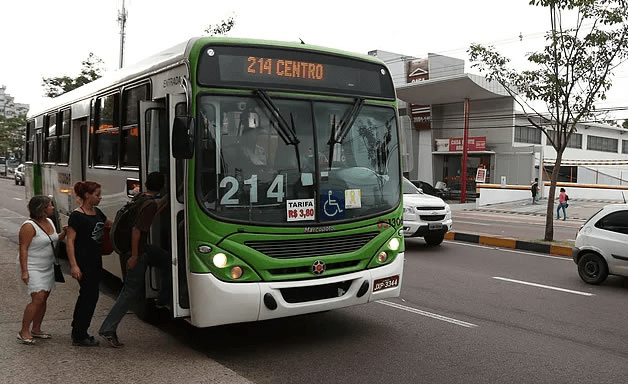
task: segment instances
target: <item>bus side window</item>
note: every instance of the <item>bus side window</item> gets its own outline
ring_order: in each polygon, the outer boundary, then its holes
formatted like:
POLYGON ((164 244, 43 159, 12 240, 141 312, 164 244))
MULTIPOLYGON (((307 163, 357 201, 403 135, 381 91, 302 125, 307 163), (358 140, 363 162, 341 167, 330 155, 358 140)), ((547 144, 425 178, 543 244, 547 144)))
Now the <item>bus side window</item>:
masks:
POLYGON ((58 114, 54 113, 46 116, 45 122, 44 133, 45 139, 43 160, 46 162, 56 163, 58 158, 58 133, 57 126, 58 114))
POLYGON ((122 116, 121 149, 122 153, 121 160, 121 167, 139 167, 140 159, 139 122, 139 101, 148 100, 149 96, 149 84, 144 84, 140 86, 124 90, 122 97, 122 116))
POLYGON ((120 94, 116 93, 110 95, 98 98, 96 102, 96 110, 97 122, 96 129, 92 132, 91 149, 93 157, 93 165, 118 166, 120 125, 119 122, 119 102, 120 94))
POLYGON ((59 153, 58 162, 66 165, 69 163, 70 147, 70 136, 71 114, 69 109, 65 109, 67 110, 62 111, 62 117, 61 128, 59 134, 59 153))

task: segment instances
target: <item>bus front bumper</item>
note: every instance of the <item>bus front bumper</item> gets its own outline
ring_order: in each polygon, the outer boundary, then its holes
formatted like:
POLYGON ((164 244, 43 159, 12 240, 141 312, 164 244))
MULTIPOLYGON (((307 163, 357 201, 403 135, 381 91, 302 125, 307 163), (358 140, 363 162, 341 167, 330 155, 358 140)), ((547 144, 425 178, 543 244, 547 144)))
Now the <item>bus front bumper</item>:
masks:
POLYGON ((401 287, 404 261, 404 254, 400 253, 392 263, 384 266, 343 275, 295 281, 247 283, 228 283, 217 279, 211 274, 190 274, 189 281, 191 323, 198 327, 207 327, 225 324, 263 320, 331 310, 388 298, 399 296, 401 287), (322 293, 325 298, 319 298, 322 293))

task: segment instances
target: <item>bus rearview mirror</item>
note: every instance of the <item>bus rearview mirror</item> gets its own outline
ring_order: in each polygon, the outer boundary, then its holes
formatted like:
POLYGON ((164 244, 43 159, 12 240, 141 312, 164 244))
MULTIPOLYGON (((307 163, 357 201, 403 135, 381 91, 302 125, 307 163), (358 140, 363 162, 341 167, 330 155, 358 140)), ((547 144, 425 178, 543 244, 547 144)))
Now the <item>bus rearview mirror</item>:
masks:
POLYGON ((176 116, 174 120, 172 139, 172 153, 174 158, 179 159, 191 159, 194 152, 194 118, 190 116, 176 116))

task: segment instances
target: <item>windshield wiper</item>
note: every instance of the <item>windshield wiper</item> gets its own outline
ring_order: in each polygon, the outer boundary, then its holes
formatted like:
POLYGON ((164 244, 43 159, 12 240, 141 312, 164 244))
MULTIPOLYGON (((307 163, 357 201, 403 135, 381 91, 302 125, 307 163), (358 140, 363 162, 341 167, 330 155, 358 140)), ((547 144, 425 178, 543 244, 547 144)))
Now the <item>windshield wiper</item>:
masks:
POLYGON ((357 98, 351 109, 347 110, 347 111, 337 126, 335 120, 335 114, 332 126, 330 137, 327 143, 329 146, 329 157, 328 161, 330 170, 332 166, 333 158, 335 144, 341 144, 353 125, 364 103, 364 99, 360 98, 357 98))
POLYGON ((292 112, 290 115, 291 121, 291 125, 288 124, 281 114, 277 106, 264 90, 259 89, 254 92, 260 99, 271 113, 277 123, 277 132, 286 145, 294 145, 299 172, 301 172, 300 157, 298 145, 300 142, 296 134, 296 129, 292 112))

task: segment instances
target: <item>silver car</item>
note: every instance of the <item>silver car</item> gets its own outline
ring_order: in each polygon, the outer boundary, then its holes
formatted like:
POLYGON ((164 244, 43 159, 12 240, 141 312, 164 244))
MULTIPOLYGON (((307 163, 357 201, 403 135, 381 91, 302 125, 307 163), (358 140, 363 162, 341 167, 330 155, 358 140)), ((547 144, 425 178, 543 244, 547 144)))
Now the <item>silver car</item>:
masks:
POLYGON ((578 265, 578 272, 582 280, 590 284, 601 284, 609 274, 613 275, 628 276, 628 204, 613 204, 606 206, 586 221, 577 234, 575 245, 572 251, 573 260, 578 265))

